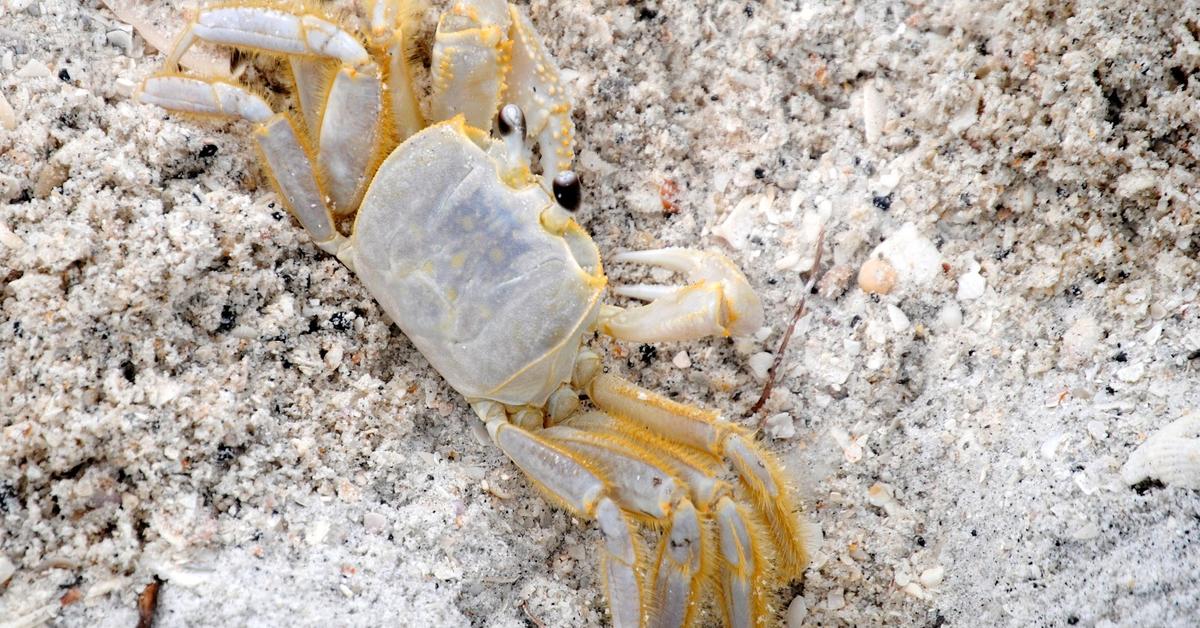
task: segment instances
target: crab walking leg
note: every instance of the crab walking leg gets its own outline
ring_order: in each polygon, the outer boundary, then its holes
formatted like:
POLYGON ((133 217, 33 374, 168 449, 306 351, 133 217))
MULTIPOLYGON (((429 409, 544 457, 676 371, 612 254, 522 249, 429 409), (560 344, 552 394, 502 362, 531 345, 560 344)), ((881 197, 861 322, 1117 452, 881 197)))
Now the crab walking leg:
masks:
POLYGON ((459 114, 464 115, 468 124, 479 129, 490 129, 505 88, 504 79, 509 62, 510 46, 507 39, 508 15, 503 2, 458 2, 441 16, 437 29, 430 68, 433 88, 430 110, 430 117, 436 121, 448 120, 459 114))
POLYGON ((638 571, 644 560, 633 526, 613 500, 606 495, 606 482, 574 455, 534 434, 512 425, 501 419, 491 419, 486 424, 492 439, 536 485, 559 501, 575 514, 597 520, 604 537, 604 551, 602 559, 602 575, 615 628, 637 628, 643 625, 643 610, 645 606, 645 595, 638 571))
POLYGON ((678 628, 691 625, 703 583, 706 544, 705 531, 697 511, 689 501, 683 500, 674 511, 669 528, 661 538, 653 581, 654 585, 654 609, 651 614, 650 625, 654 628, 678 628))
POLYGON ((388 59, 385 78, 390 115, 397 134, 397 141, 402 142, 426 126, 414 89, 410 62, 413 45, 411 34, 411 25, 419 23, 421 10, 420 3, 412 0, 379 0, 368 3, 371 37, 377 49, 384 50, 388 59))
POLYGON ((322 118, 335 70, 331 60, 308 56, 292 56, 288 59, 296 89, 295 91, 305 123, 308 137, 315 139, 319 138, 322 118))
POLYGON ((536 139, 539 145, 544 180, 550 182, 562 171, 570 170, 574 156, 573 148, 574 130, 569 99, 565 86, 561 84, 560 72, 554 59, 548 54, 529 20, 514 6, 508 6, 511 17, 511 65, 507 81, 506 100, 519 106, 525 112, 528 136, 536 139))
POLYGON ((724 567, 717 571, 721 574, 722 606, 729 628, 747 628, 758 625, 760 619, 766 617, 767 611, 762 587, 757 585, 763 578, 763 570, 766 565, 761 542, 748 522, 746 513, 730 499, 723 498, 717 508, 719 555, 724 567))
POLYGON ((718 479, 717 465, 722 464, 717 459, 697 450, 688 450, 675 443, 649 433, 637 425, 620 418, 600 412, 585 412, 564 420, 563 425, 593 433, 603 438, 609 446, 655 464, 679 479, 688 492, 688 496, 693 504, 703 512, 708 512, 721 496, 730 494, 731 490, 728 484, 718 479))
POLYGON ((217 7, 202 10, 180 37, 166 61, 166 68, 177 69, 179 58, 198 40, 279 54, 315 56, 334 59, 349 67, 361 67, 371 64, 370 56, 356 37, 335 24, 315 15, 300 15, 266 7, 217 7))
POLYGON ((274 113, 263 100, 240 87, 226 83, 174 76, 146 78, 138 97, 139 101, 173 110, 200 115, 240 118, 255 123, 255 139, 267 162, 269 172, 287 206, 320 247, 332 253, 343 238, 334 228, 332 218, 324 204, 323 197, 308 155, 301 144, 293 123, 286 115, 274 113))
POLYGON ((670 515, 675 503, 682 495, 681 483, 667 472, 650 462, 616 449, 604 438, 595 434, 561 425, 542 430, 538 435, 561 446, 600 467, 605 477, 611 484, 614 498, 627 509, 654 519, 665 519, 670 515))
POLYGON ((712 335, 739 336, 752 334, 763 325, 762 305, 743 274, 729 259, 720 253, 679 248, 623 253, 615 256, 613 261, 650 264, 684 274, 689 282, 688 286, 662 286, 646 285, 618 286, 613 291, 619 295, 650 301, 647 305, 626 309, 608 307, 600 315, 599 328, 602 332, 621 339, 638 342, 651 342, 689 340, 712 335))
POLYGON ((806 543, 812 536, 799 519, 790 493, 775 462, 753 442, 742 428, 719 419, 719 414, 678 403, 614 376, 602 373, 594 378, 588 388, 589 396, 601 410, 639 424, 649 431, 681 444, 729 458, 767 525, 779 557, 778 571, 785 580, 799 576, 808 560, 806 543))
POLYGON ((337 74, 331 87, 322 118, 318 155, 318 163, 327 184, 333 210, 336 215, 345 215, 355 210, 368 184, 371 164, 381 161, 382 128, 380 124, 382 84, 378 76, 343 67, 337 74))

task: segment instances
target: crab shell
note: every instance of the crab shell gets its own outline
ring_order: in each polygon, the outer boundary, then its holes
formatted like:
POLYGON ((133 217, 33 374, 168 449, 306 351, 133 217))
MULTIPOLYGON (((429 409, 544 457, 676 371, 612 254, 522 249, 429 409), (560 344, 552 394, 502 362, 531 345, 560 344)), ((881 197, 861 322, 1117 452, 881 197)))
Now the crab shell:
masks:
POLYGON ((596 246, 588 234, 571 220, 560 236, 544 227, 539 216, 555 202, 533 177, 502 177, 502 165, 480 146, 497 149, 484 133, 467 126, 460 117, 427 128, 406 141, 382 163, 361 204, 350 242, 339 252, 390 316, 443 377, 469 400, 491 400, 510 405, 543 405, 551 393, 570 378, 582 335, 594 325, 606 281, 596 246))

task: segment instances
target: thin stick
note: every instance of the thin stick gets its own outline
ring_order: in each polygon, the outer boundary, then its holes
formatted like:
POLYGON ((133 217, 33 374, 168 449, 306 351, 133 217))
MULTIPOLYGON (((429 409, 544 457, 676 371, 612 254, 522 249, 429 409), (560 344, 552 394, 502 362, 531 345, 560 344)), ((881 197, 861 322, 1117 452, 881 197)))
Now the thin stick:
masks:
MULTIPOLYGON (((786 350, 797 323, 806 311, 806 300, 816 283, 818 275, 818 270, 823 251, 824 227, 822 227, 818 234, 814 259, 809 278, 804 288, 797 307, 776 351, 772 364, 768 371, 766 380, 760 397, 746 413, 746 417, 751 417, 762 409, 772 393, 778 370, 781 365, 786 350)), ((765 415, 759 422, 759 428, 761 429, 766 419, 765 415)))
POLYGON ((138 619, 137 628, 151 628, 154 622, 154 618, 158 603, 158 594, 163 581, 156 576, 144 589, 138 597, 137 603, 139 619, 138 619))
POLYGON ((524 612, 528 619, 538 628, 546 628, 544 623, 532 614, 528 607, 527 601, 522 601, 520 607, 524 612))

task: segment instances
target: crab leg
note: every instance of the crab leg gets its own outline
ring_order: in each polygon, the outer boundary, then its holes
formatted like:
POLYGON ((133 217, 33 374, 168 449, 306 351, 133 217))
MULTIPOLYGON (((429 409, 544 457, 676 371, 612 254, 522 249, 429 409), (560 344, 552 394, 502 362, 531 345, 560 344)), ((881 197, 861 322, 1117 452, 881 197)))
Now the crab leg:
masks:
POLYGON ((305 121, 310 131, 319 128, 317 162, 335 215, 346 215, 355 209, 365 189, 371 165, 380 161, 382 144, 380 124, 382 84, 378 68, 363 45, 355 36, 334 23, 313 14, 298 15, 264 7, 218 7, 202 10, 182 36, 167 60, 167 67, 175 67, 178 59, 197 40, 306 59, 291 64, 305 121), (323 59, 335 61, 342 66, 328 86, 328 68, 323 59))
POLYGON ((365 190, 371 165, 382 160, 379 153, 382 143, 380 119, 381 95, 382 84, 379 77, 343 67, 336 75, 324 108, 317 159, 327 182, 333 211, 339 216, 355 211, 365 190))
POLYGON ((494 418, 486 423, 493 440, 537 486, 578 516, 596 519, 604 536, 602 563, 602 577, 613 617, 613 626, 622 627, 641 627, 645 602, 638 568, 644 561, 644 551, 638 542, 634 527, 607 492, 605 481, 576 455, 544 438, 508 423, 504 419, 494 418))
POLYGON ((721 571, 722 605, 727 625, 733 628, 748 628, 757 625, 758 619, 766 615, 766 606, 763 594, 763 587, 755 585, 761 582, 765 565, 763 543, 748 524, 746 513, 728 498, 723 498, 717 507, 717 519, 719 534, 719 555, 724 567, 721 571))
POLYGON ((269 172, 288 208, 321 247, 328 251, 335 250, 342 237, 334 228, 308 155, 301 143, 292 120, 284 114, 277 114, 259 97, 238 86, 218 81, 209 81, 177 76, 163 76, 147 78, 138 97, 141 102, 153 104, 172 110, 201 115, 238 118, 255 123, 255 139, 267 162, 269 172))
POLYGON ((370 28, 373 45, 387 53, 386 82, 391 116, 397 135, 400 143, 426 126, 414 90, 410 62, 413 44, 410 31, 411 25, 419 22, 419 3, 401 0, 379 0, 369 3, 370 28))
POLYGON ((349 67, 364 68, 372 64, 369 54, 356 37, 335 24, 315 15, 298 15, 280 10, 261 7, 217 7, 202 10, 181 36, 166 61, 166 68, 177 68, 179 60, 191 45, 198 40, 279 54, 313 56, 334 59, 349 67))
POLYGON ((752 334, 762 326, 763 314, 761 303, 744 276, 728 258, 718 252, 676 248, 623 253, 615 256, 613 261, 650 264, 684 274, 690 283, 682 288, 647 285, 619 286, 613 290, 618 295, 652 301, 647 305, 626 309, 610 307, 601 313, 598 327, 604 333, 621 339, 638 342, 678 341, 713 335, 727 336, 752 334))
POLYGON ((678 443, 730 459, 741 481, 767 525, 778 554, 780 575, 786 579, 798 577, 807 562, 806 531, 796 515, 797 509, 775 463, 749 437, 740 427, 719 419, 719 415, 675 402, 612 375, 602 374, 595 377, 588 389, 590 398, 600 409, 641 425, 645 429, 678 443))
POLYGON ((655 605, 650 624, 655 628, 674 628, 691 625, 695 612, 704 572, 704 553, 707 539, 698 513, 691 503, 685 499, 675 510, 668 529, 660 541, 655 571, 653 576, 655 605))

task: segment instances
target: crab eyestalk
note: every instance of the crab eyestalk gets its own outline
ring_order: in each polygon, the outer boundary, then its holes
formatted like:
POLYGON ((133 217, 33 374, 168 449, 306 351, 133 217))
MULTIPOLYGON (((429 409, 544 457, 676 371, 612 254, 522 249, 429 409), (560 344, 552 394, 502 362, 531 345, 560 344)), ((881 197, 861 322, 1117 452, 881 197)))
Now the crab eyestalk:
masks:
POLYGON ((580 181, 577 175, 572 171, 567 170, 559 173, 552 180, 552 191, 556 202, 545 209, 541 215, 541 222, 546 229, 552 232, 561 234, 572 219, 572 213, 580 207, 582 194, 580 181))

